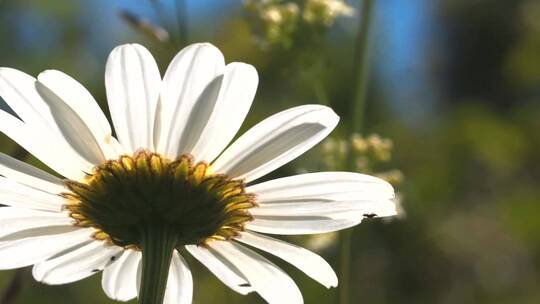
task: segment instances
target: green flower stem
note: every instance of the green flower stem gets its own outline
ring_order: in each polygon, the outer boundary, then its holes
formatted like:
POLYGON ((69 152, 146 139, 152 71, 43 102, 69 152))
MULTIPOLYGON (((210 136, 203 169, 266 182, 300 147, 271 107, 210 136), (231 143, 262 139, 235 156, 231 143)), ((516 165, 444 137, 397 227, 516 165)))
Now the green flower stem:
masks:
POLYGON ((141 283, 139 293, 139 304, 162 304, 164 298, 172 255, 177 243, 176 237, 171 230, 165 227, 153 226, 148 226, 141 233, 141 238, 140 247, 142 255, 142 268, 141 283))
POLYGON ((353 116, 351 120, 352 128, 352 132, 360 132, 364 122, 364 114, 368 89, 369 69, 369 31, 372 13, 375 0, 360 0, 360 12, 358 34, 356 40, 356 48, 354 62, 356 88, 355 93, 355 98, 352 111, 353 116))
MULTIPOLYGON (((360 0, 359 6, 360 10, 358 34, 356 40, 356 48, 354 61, 355 89, 355 99, 352 107, 351 128, 351 132, 361 132, 364 122, 364 116, 367 94, 369 74, 369 31, 372 13, 375 0, 360 0)), ((340 252, 340 277, 339 300, 339 304, 350 304, 350 288, 352 261, 351 262, 352 239, 354 228, 343 230, 340 234, 340 241, 341 245, 340 252)), ((352 167, 354 163, 352 159, 352 153, 350 153, 348 164, 352 167)), ((348 168, 353 170, 355 168, 348 168)))
POLYGON ((5 304, 13 304, 18 302, 18 299, 21 294, 21 290, 23 286, 23 275, 24 269, 17 269, 13 275, 13 276, 5 289, 1 298, 0 303, 5 304))
POLYGON ((350 284, 351 262, 351 247, 353 228, 349 228, 340 232, 340 245, 341 243, 340 252, 340 271, 339 294, 339 304, 350 304, 350 284))

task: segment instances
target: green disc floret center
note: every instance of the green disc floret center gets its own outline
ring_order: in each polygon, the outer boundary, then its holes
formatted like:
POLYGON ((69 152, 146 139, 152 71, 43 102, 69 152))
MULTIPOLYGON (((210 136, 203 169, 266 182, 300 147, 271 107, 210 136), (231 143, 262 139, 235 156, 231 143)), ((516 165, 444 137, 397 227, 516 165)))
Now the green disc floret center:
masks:
POLYGON ((164 229, 175 235, 177 246, 192 244, 201 244, 210 239, 230 239, 243 230, 246 222, 252 219, 248 209, 255 206, 254 196, 245 192, 245 186, 242 180, 235 180, 223 175, 210 173, 208 165, 202 162, 194 163, 190 155, 183 155, 173 162, 157 154, 139 150, 132 156, 125 155, 116 160, 110 160, 103 164, 95 167, 92 172, 82 181, 67 181, 66 184, 70 191, 61 195, 67 200, 64 206, 79 227, 93 227, 97 231, 92 235, 95 239, 107 241, 126 248, 139 248, 143 234, 150 229, 164 229))

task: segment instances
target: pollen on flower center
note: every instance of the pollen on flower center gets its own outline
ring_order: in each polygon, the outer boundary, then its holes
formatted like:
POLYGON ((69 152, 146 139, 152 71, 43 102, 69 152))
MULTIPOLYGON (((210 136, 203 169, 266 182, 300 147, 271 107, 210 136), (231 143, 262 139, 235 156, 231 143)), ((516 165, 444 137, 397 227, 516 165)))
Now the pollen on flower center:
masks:
POLYGON ((183 155, 176 160, 171 161, 157 154, 139 150, 132 156, 122 156, 116 160, 111 160, 94 168, 83 181, 67 181, 66 184, 70 191, 62 194, 66 201, 64 207, 75 221, 77 226, 95 228, 94 238, 111 242, 119 246, 138 248, 143 234, 148 228, 157 227, 164 229, 176 235, 177 246, 203 243, 209 239, 229 239, 245 228, 245 223, 252 219, 248 209, 255 206, 254 196, 245 192, 245 186, 242 180, 235 180, 223 175, 209 173, 208 165, 202 162, 194 163, 190 155, 183 155))

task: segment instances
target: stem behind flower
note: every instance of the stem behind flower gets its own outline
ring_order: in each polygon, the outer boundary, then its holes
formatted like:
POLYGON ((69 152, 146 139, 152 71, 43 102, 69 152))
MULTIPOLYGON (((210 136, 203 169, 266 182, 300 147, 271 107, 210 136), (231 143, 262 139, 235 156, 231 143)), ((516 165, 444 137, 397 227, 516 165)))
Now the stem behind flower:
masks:
POLYGON ((7 287, 4 291, 1 299, 0 304, 12 304, 17 302, 17 299, 21 293, 21 290, 23 278, 23 274, 24 270, 22 269, 18 269, 14 274, 7 287))
POLYGON ((163 303, 168 277, 171 260, 177 242, 175 234, 165 227, 161 227, 152 225, 149 225, 141 231, 141 238, 140 247, 142 254, 142 266, 141 285, 139 291, 139 304, 159 304, 163 303))
MULTIPOLYGON (((359 6, 360 10, 358 34, 356 38, 356 48, 354 61, 355 89, 355 97, 352 109, 351 125, 350 129, 353 134, 355 132, 360 133, 364 123, 364 116, 368 86, 369 72, 369 30, 374 1, 376 0, 360 0, 359 6)), ((339 300, 339 304, 350 304, 350 270, 352 266, 351 259, 351 254, 352 236, 355 228, 351 228, 341 232, 340 235, 341 246, 340 251, 340 277, 339 300)), ((345 168, 355 172, 354 161, 348 158, 348 163, 352 168, 345 168)), ((353 156, 349 153, 349 158, 353 156)))
POLYGON ((355 98, 352 111, 353 116, 351 120, 352 128, 351 132, 355 132, 360 133, 364 122, 364 114, 368 89, 369 71, 369 31, 374 2, 374 0, 360 0, 360 10, 358 34, 356 40, 356 47, 354 60, 355 87, 355 98))

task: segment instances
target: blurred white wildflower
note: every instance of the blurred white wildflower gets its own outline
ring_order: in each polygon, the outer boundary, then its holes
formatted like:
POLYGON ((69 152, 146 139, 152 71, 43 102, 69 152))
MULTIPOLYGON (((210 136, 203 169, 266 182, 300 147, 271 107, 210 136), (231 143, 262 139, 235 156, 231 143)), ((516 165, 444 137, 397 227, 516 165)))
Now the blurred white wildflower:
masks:
POLYGON ((332 25, 339 16, 354 16, 354 9, 342 0, 299 0, 295 1, 273 0, 244 0, 244 7, 248 15, 250 23, 258 39, 263 46, 270 46, 277 45, 287 48, 291 47, 301 34, 302 41, 313 35, 320 35, 324 30, 332 25))
MULTIPOLYGON (((397 215, 394 218, 401 220, 406 218, 407 216, 406 210, 404 209, 403 204, 403 197, 402 193, 396 193, 395 198, 394 196, 393 202, 395 203, 397 215)), ((387 218, 386 218, 382 220, 386 221, 384 222, 389 222, 393 220, 387 220, 387 218)))
MULTIPOLYGON (((373 175, 395 186, 400 185, 404 180, 404 174, 398 169, 379 170, 380 165, 388 163, 392 157, 393 143, 391 139, 385 138, 377 134, 371 134, 365 137, 357 133, 353 133, 348 138, 333 137, 329 137, 324 140, 321 145, 322 163, 322 168, 316 168, 331 171, 346 171, 352 168, 356 171, 361 173, 373 175)), ((317 252, 322 252, 336 246, 339 240, 339 233, 328 233, 306 236, 303 245, 317 252)), ((397 213, 396 217, 389 218, 385 218, 383 222, 389 222, 396 218, 403 219, 407 216, 403 205, 403 195, 397 192, 396 195, 392 200, 395 204, 397 213)), ((302 171, 310 171, 310 168, 303 168, 302 171)))
POLYGON ((303 14, 303 18, 306 22, 311 23, 322 24, 328 26, 332 25, 334 23, 335 19, 342 16, 349 17, 353 16, 355 12, 353 7, 341 0, 306 0, 304 6, 303 14))
POLYGON ((336 244, 339 239, 339 232, 331 232, 329 233, 321 234, 309 236, 305 244, 307 248, 316 252, 322 252, 332 247, 336 244))
POLYGON ((258 33, 259 39, 262 45, 266 46, 271 45, 281 45, 288 48, 292 43, 292 37, 298 25, 299 14, 300 10, 297 4, 292 2, 285 2, 269 0, 245 0, 244 7, 251 17, 251 22, 253 26, 258 33))
POLYGON ((400 184, 402 183, 404 179, 404 175, 401 171, 396 169, 393 169, 388 171, 377 173, 375 175, 380 178, 385 180, 390 183, 396 185, 396 184, 400 184))

